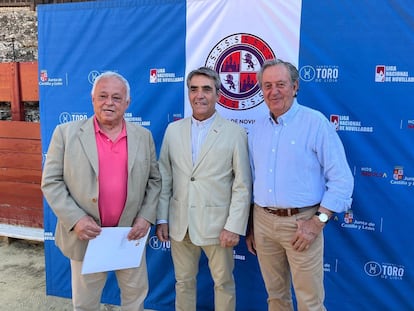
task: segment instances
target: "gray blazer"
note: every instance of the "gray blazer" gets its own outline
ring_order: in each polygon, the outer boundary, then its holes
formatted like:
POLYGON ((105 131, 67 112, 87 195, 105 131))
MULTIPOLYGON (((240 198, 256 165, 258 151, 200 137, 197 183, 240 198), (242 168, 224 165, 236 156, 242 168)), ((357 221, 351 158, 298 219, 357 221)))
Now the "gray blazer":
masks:
POLYGON ((217 115, 206 138, 198 157, 197 163, 192 164, 191 125, 191 117, 171 123, 166 130, 160 154, 159 164, 162 177, 162 189, 158 209, 158 220, 168 220, 170 237, 178 241, 183 240, 188 228, 188 232, 192 242, 197 245, 208 245, 219 244, 219 233, 224 229, 241 235, 245 234, 249 211, 251 192, 251 173, 249 163, 246 130, 233 123, 217 115))
MULTIPOLYGON (((53 134, 44 166, 41 187, 45 198, 58 219, 55 235, 55 243, 60 248, 64 255, 74 260, 83 260, 88 242, 79 240, 72 229, 79 220, 86 215, 93 217, 99 225, 101 224, 98 206, 98 178, 99 174, 98 158, 93 121, 93 117, 85 120, 63 124, 56 127, 53 134)), ((153 139, 150 131, 134 124, 126 122, 128 153, 128 174, 127 197, 125 206, 118 225, 124 227, 132 226, 136 217, 141 216, 153 224, 156 219, 156 211, 161 185, 161 179, 158 167, 153 139)))

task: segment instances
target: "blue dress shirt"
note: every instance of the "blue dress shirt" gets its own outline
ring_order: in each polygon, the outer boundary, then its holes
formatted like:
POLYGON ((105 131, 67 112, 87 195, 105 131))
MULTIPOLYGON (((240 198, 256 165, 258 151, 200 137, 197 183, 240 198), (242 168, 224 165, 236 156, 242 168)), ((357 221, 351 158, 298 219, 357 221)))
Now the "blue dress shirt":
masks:
POLYGON ((344 149, 341 141, 333 126, 323 114, 315 110, 301 105, 294 101, 290 109, 284 115, 277 117, 277 124, 270 115, 256 122, 249 134, 249 148, 253 179, 253 198, 255 203, 262 206, 285 208, 310 206, 320 202, 322 206, 335 212, 343 212, 350 208, 354 182, 352 173, 348 165, 344 149))

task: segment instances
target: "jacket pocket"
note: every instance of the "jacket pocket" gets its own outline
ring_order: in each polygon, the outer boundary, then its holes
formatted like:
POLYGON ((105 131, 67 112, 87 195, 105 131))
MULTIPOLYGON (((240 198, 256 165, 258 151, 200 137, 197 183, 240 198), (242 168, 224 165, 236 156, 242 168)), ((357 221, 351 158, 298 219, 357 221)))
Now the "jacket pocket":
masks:
POLYGON ((225 206, 203 206, 202 220, 201 218, 202 223, 201 227, 202 229, 202 233, 203 237, 208 238, 219 238, 220 233, 223 229, 227 219, 228 215, 228 208, 225 206))

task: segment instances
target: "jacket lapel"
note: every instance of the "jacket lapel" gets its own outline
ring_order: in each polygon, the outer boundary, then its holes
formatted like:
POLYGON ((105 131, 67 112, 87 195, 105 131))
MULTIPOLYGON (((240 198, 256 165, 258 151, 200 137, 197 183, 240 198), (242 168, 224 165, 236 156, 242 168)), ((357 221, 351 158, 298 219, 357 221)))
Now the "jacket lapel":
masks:
POLYGON ((125 122, 126 126, 127 137, 127 141, 132 142, 132 141, 135 143, 129 143, 127 144, 128 148, 128 173, 129 175, 134 165, 136 156, 139 151, 138 149, 140 144, 140 139, 141 139, 140 135, 136 135, 135 129, 133 125, 128 123, 129 122, 125 122))
POLYGON ((182 128, 180 131, 180 135, 179 139, 181 140, 181 145, 183 146, 183 150, 180 150, 182 151, 185 158, 185 163, 189 163, 191 168, 192 166, 192 148, 191 127, 191 117, 184 119, 182 128))
MULTIPOLYGON (((223 123, 223 119, 217 114, 215 120, 214 120, 202 146, 196 162, 194 166, 194 170, 197 170, 196 169, 214 145, 219 136, 220 132, 220 129, 223 123)), ((191 137, 190 140, 191 142, 191 137)))
POLYGON ((97 149, 96 145, 95 132, 93 124, 93 117, 88 119, 86 123, 81 127, 80 126, 79 138, 82 146, 88 159, 97 176, 99 171, 98 158, 97 149))

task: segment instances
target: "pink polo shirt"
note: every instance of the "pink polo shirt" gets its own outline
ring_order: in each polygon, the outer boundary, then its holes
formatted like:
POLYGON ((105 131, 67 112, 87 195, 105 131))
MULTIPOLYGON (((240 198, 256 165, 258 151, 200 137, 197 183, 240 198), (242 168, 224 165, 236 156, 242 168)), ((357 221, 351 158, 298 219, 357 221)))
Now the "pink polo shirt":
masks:
POLYGON ((102 227, 112 227, 117 226, 125 205, 127 194, 128 163, 127 146, 127 136, 124 122, 123 128, 120 134, 115 141, 111 141, 106 134, 101 131, 95 117, 94 120, 95 134, 99 163, 99 174, 98 178, 99 186, 99 196, 98 203, 102 227))

